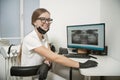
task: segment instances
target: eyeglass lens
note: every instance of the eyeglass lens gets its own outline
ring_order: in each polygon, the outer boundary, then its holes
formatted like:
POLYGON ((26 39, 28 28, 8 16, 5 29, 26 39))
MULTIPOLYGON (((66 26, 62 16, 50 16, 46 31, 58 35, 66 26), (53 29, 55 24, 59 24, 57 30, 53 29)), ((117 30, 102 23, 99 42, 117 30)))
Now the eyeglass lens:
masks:
POLYGON ((50 23, 54 20, 50 18, 41 17, 37 19, 41 20, 41 22, 45 23, 47 21, 49 23, 50 23))

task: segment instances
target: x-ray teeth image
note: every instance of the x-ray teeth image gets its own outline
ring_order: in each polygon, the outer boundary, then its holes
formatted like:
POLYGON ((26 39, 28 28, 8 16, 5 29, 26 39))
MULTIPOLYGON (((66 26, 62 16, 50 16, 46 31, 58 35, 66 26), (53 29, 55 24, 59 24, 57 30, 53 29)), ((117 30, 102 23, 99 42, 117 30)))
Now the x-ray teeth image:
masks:
POLYGON ((88 44, 97 45, 98 43, 98 30, 96 29, 91 29, 87 30, 72 30, 72 36, 71 34, 72 38, 72 43, 77 44, 88 44))

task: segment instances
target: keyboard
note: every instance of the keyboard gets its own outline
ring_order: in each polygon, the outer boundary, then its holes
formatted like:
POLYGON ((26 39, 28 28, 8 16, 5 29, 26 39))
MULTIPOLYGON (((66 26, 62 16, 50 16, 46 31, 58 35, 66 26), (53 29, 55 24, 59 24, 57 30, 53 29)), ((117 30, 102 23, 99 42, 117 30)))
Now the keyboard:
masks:
POLYGON ((87 54, 65 54, 63 55, 69 58, 89 58, 92 57, 87 54))

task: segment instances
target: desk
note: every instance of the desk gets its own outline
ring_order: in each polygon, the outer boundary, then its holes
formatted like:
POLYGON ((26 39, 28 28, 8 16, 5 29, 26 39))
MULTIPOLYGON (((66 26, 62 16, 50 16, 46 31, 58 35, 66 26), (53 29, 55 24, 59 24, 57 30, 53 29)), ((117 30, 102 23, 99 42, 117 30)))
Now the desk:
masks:
MULTIPOLYGON (((98 62, 98 66, 96 67, 84 69, 79 69, 81 74, 84 75, 86 80, 90 80, 90 76, 120 76, 120 69, 119 71, 120 67, 120 62, 119 62, 113 58, 109 56, 100 56, 96 55, 98 56, 94 55, 94 56, 98 58, 96 59, 91 58, 90 60, 94 60, 98 62)), ((81 59, 75 58, 71 58, 71 59, 76 61, 83 62, 87 61, 89 59, 81 59)))

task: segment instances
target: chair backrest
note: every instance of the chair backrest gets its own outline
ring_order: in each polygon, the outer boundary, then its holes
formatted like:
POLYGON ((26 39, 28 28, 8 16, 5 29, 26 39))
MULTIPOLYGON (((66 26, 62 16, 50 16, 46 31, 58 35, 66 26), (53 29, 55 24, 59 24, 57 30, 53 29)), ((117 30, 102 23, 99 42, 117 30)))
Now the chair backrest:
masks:
POLYGON ((38 66, 23 66, 25 67, 21 66, 12 66, 10 70, 11 77, 12 76, 17 76, 21 77, 32 76, 37 75, 37 72, 40 66, 41 65, 36 65, 38 66))
POLYGON ((50 68, 47 64, 43 63, 44 64, 33 66, 23 66, 25 67, 21 66, 12 66, 10 70, 10 75, 12 76, 25 77, 37 76, 38 75, 37 79, 38 78, 40 79, 38 80, 43 80, 47 78, 48 70, 49 72, 50 68))

